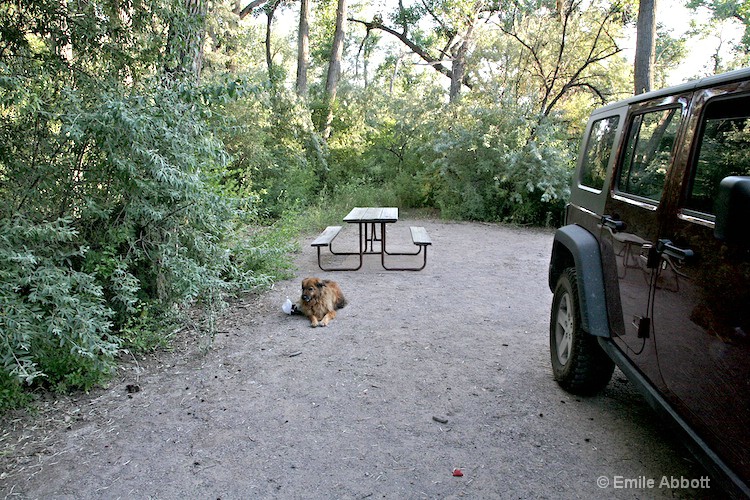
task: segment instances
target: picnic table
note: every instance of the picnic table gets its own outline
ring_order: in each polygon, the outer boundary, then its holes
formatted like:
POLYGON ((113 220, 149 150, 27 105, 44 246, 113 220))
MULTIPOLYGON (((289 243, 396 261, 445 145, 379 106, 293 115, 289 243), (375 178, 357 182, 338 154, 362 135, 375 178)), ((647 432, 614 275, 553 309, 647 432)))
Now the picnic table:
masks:
POLYGON ((334 251, 332 247, 333 241, 342 230, 342 226, 328 226, 310 245, 317 248, 318 265, 322 271, 353 271, 358 270, 362 267, 364 255, 381 255, 381 266, 386 270, 397 271, 418 271, 425 268, 427 260, 427 246, 432 244, 429 235, 424 227, 410 227, 412 241, 419 249, 415 252, 396 252, 388 251, 386 243, 387 237, 387 224, 395 224, 398 220, 398 207, 355 207, 342 219, 345 223, 358 225, 358 251, 334 251), (321 251, 322 247, 328 247, 330 254, 338 256, 358 256, 358 265, 354 267, 324 267, 321 260, 321 251), (418 267, 410 267, 390 266, 386 264, 386 256, 416 256, 423 253, 422 265, 418 267))

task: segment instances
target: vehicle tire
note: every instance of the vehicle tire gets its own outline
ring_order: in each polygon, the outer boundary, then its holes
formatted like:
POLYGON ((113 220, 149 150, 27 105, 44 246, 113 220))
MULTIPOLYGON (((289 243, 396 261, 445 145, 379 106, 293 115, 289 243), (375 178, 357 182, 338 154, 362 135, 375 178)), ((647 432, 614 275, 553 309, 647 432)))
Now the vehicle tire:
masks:
POLYGON ((568 268, 563 271, 556 285, 552 304, 550 322, 550 352, 554 378, 563 389, 574 394, 588 395, 597 392, 605 387, 611 378, 615 365, 599 345, 596 338, 581 329, 581 319, 576 272, 575 268, 568 268))

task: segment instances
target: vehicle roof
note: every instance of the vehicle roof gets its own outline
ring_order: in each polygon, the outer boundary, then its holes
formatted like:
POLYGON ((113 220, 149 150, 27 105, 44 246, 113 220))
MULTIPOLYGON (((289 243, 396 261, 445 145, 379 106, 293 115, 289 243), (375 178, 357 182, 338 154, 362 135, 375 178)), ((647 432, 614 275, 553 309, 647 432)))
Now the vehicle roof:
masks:
POLYGON ((691 91, 702 88, 706 88, 722 84, 730 83, 735 81, 750 80, 750 68, 745 68, 690 81, 674 86, 637 95, 609 104, 597 109, 594 114, 620 107, 665 96, 691 91))

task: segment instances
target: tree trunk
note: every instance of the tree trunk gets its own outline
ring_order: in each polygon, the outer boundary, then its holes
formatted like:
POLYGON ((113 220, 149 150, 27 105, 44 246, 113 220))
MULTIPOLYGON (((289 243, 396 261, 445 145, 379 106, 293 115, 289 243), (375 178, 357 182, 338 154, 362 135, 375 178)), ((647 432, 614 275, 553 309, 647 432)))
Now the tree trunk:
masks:
POLYGON ((341 66, 346 25, 346 11, 347 9, 346 0, 338 0, 336 24, 333 43, 326 82, 326 102, 327 114, 323 131, 323 138, 328 139, 331 134, 331 128, 333 117, 333 107, 335 102, 337 89, 341 66))
POLYGON ((190 33, 190 39, 188 43, 188 56, 191 67, 191 71, 197 82, 200 78, 204 53, 204 49, 203 45, 206 31, 206 22, 207 6, 205 0, 186 0, 189 14, 194 23, 193 28, 190 33))
POLYGON ((184 4, 186 16, 183 26, 170 25, 166 51, 168 55, 166 66, 167 72, 180 75, 190 75, 198 82, 202 68, 203 54, 203 45, 206 29, 205 21, 206 15, 206 2, 202 0, 184 0, 184 4))
POLYGON ((310 11, 309 0, 301 0, 298 40, 298 59, 297 70, 296 91, 299 96, 306 97, 308 93, 307 84, 307 75, 309 56, 309 21, 310 11))
POLYGON ((449 93, 449 102, 456 102, 460 97, 461 90, 465 75, 466 57, 468 53, 472 39, 474 25, 470 24, 467 29, 463 39, 453 56, 451 76, 451 83, 449 93))
POLYGON ((652 90, 653 82, 653 68, 655 55, 656 27, 656 16, 657 0, 640 0, 639 5, 639 10, 637 22, 637 31, 636 46, 634 68, 634 92, 636 95, 652 90))
POLYGON ((406 54, 400 54, 396 60, 394 66, 392 74, 389 85, 389 94, 393 94, 395 84, 402 61, 406 54))
POLYGON ((275 11, 281 0, 276 0, 265 5, 265 11, 267 18, 266 29, 265 46, 266 58, 269 80, 273 86, 277 80, 277 73, 274 67, 273 60, 273 56, 271 44, 272 26, 275 11))

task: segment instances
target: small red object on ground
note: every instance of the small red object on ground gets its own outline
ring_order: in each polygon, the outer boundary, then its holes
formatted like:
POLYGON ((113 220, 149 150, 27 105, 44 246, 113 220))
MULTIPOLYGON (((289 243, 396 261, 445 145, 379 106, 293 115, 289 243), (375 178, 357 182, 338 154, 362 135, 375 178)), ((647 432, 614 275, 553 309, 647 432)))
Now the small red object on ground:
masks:
POLYGON ((455 470, 454 468, 452 475, 455 477, 462 477, 463 475, 463 471, 462 473, 461 469, 456 468, 455 470))

